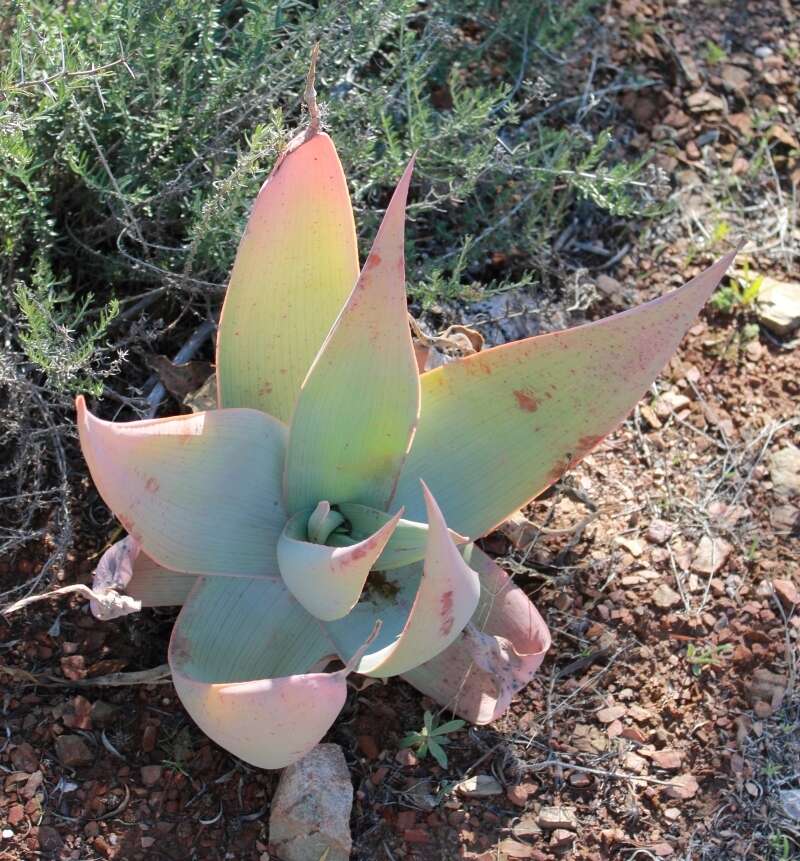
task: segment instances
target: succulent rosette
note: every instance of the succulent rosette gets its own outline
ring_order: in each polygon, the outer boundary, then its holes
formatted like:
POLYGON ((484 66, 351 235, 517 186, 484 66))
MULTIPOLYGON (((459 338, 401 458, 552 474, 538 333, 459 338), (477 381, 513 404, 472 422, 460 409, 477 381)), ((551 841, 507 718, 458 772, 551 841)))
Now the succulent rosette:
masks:
POLYGON ((420 374, 408 325, 404 270, 404 218, 412 166, 406 168, 360 273, 353 213, 341 165, 330 137, 313 129, 296 137, 276 164, 256 200, 237 254, 220 321, 217 344, 218 410, 118 424, 98 419, 77 399, 81 446, 98 490, 129 534, 106 552, 95 574, 93 610, 100 619, 154 605, 182 605, 168 649, 175 690, 197 724, 219 744, 253 765, 276 769, 298 759, 323 737, 345 702, 347 674, 354 672, 380 678, 398 675, 473 723, 496 719, 537 670, 550 643, 548 628, 524 592, 473 542, 559 478, 623 419, 662 368, 733 258, 724 258, 677 292, 600 322, 488 349, 420 374))

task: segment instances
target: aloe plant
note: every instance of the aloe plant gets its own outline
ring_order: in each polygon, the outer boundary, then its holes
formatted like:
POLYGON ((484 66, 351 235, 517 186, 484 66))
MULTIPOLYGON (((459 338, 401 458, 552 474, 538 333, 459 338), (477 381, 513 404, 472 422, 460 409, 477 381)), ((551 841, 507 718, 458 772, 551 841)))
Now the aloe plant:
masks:
POLYGON ((551 641, 546 626, 527 596, 473 542, 558 479, 623 419, 672 355, 680 339, 732 260, 730 254, 681 289, 640 307, 589 325, 489 349, 425 373, 418 371, 408 323, 404 279, 404 217, 412 164, 399 182, 360 275, 352 208, 339 158, 329 137, 313 126, 291 142, 257 197, 237 254, 220 321, 217 345, 218 410, 153 420, 111 424, 96 417, 77 399, 79 437, 94 483, 129 535, 106 552, 95 574, 93 612, 102 619, 154 605, 182 605, 168 649, 176 692, 195 721, 215 741, 253 765, 276 768, 296 760, 322 738, 344 703, 349 672, 376 677, 399 675, 467 720, 481 724, 495 719, 536 672, 551 641), (325 672, 334 658, 343 668, 325 672))

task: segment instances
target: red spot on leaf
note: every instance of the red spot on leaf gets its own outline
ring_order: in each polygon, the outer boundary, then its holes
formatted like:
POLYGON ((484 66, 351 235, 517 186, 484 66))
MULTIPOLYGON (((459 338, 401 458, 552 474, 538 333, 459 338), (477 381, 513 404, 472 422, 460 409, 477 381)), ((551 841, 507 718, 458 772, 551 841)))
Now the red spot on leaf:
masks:
POLYGON ((442 620, 440 627, 440 634, 444 637, 448 636, 452 629, 454 623, 453 610, 453 591, 448 591, 442 594, 440 601, 440 613, 442 620))
POLYGON ((158 480, 154 477, 149 477, 145 484, 145 488, 148 492, 153 493, 157 492, 159 488, 159 484, 158 480))
POLYGON ((535 412, 538 407, 538 402, 529 390, 514 390, 513 393, 518 405, 520 409, 529 412, 535 412))

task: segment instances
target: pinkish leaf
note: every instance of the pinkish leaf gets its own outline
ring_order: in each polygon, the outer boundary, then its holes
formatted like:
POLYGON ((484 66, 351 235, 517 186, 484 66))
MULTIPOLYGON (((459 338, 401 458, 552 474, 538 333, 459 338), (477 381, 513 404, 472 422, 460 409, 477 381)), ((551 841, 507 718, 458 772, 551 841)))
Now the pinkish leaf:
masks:
POLYGON ((290 518, 279 539, 277 549, 278 562, 284 583, 292 594, 306 610, 319 619, 327 621, 344 617, 358 601, 370 570, 381 553, 399 521, 401 512, 397 513, 373 534, 361 541, 346 547, 333 547, 306 541, 310 511, 304 511, 290 518))
POLYGON ((479 573, 481 585, 481 600, 476 612, 460 638, 438 655, 424 664, 402 674, 405 679, 425 694, 472 723, 483 724, 494 721, 508 709, 513 696, 533 678, 550 646, 550 634, 544 621, 526 595, 493 560, 472 544, 462 550, 470 566, 479 573))
POLYGON ((333 503, 354 502, 385 509, 416 425, 419 408, 419 380, 408 323, 404 279, 404 215, 413 162, 407 168, 389 204, 372 249, 356 285, 321 348, 303 384, 291 423, 286 470, 287 507, 290 514, 315 507, 321 499, 333 503))
POLYGON ((258 195, 236 257, 219 326, 217 357, 219 406, 257 408, 286 422, 290 420, 299 389, 324 339, 356 281, 359 268, 354 221, 346 181, 334 146, 327 134, 316 134, 309 138, 297 137, 278 161, 258 195))
POLYGON ((81 447, 100 495, 148 556, 173 571, 236 576, 276 576, 278 572, 275 546, 285 521, 281 492, 286 428, 276 420, 255 410, 238 409, 220 410, 170 418, 122 423, 107 422, 90 415, 81 396, 77 402, 81 447))
POLYGON ((221 746, 253 765, 264 768, 280 768, 301 757, 320 741, 340 710, 346 699, 346 676, 353 668, 352 664, 335 673, 322 672, 334 650, 318 622, 299 605, 281 582, 260 579, 200 578, 179 616, 170 641, 169 658, 175 688, 184 706, 201 729, 221 746))
POLYGON ((477 539, 545 489, 582 458, 623 420, 671 357, 684 334, 734 258, 732 252, 680 289, 633 309, 584 326, 519 341, 477 353, 422 374, 422 411, 411 451, 402 468, 392 505, 404 505, 408 518, 420 520, 424 512, 417 493, 417 480, 423 477, 439 501, 450 528, 477 539))

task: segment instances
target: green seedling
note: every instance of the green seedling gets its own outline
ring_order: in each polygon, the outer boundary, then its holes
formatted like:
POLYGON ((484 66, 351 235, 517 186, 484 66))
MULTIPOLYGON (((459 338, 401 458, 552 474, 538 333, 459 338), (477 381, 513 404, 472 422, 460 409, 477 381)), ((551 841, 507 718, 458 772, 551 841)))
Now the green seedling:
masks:
POLYGON ((424 725, 420 731, 410 733, 404 737, 400 744, 400 748, 413 748, 420 760, 430 753, 442 768, 447 768, 448 760, 444 747, 452 742, 448 735, 463 728, 465 724, 464 720, 457 719, 438 725, 438 719, 429 711, 424 712, 424 725))

